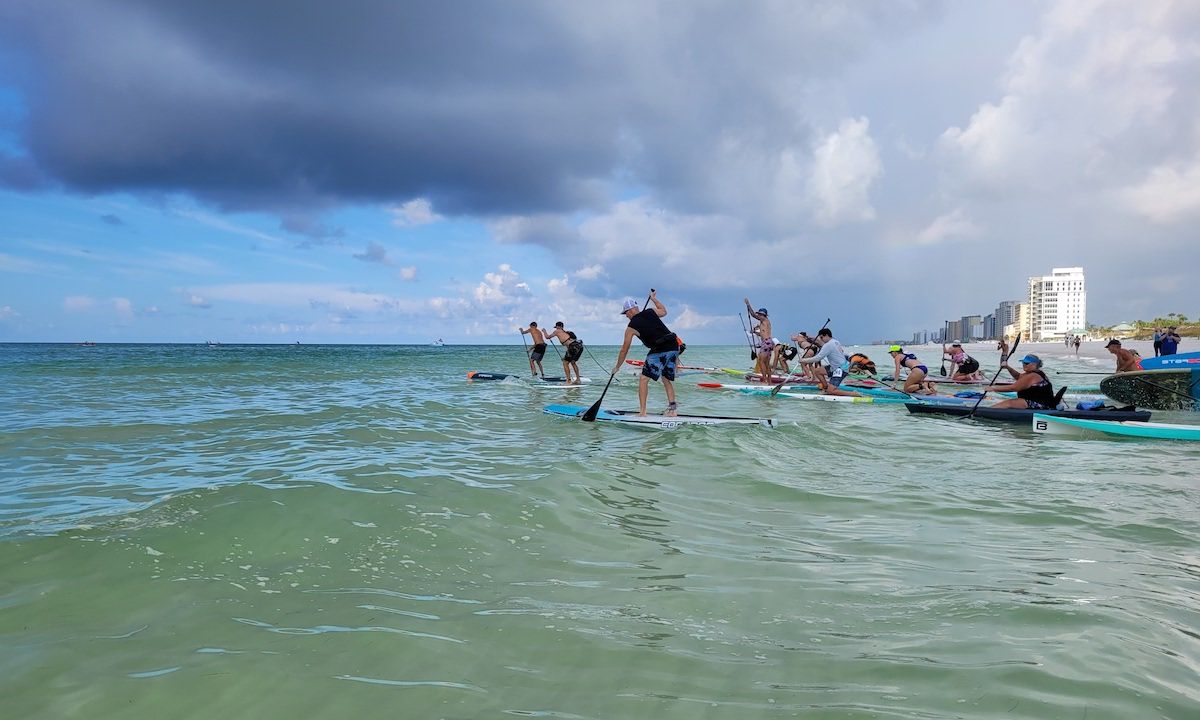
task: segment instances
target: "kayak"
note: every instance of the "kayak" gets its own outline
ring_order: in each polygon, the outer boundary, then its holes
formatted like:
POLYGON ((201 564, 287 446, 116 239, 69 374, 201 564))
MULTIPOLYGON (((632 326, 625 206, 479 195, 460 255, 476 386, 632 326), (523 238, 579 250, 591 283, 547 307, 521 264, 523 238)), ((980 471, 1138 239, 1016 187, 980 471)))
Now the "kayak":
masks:
POLYGON ((1032 427, 1035 432, 1057 435, 1084 437, 1099 435, 1104 436, 1119 436, 1145 438, 1200 441, 1200 425, 1190 425, 1143 422, 1115 422, 1090 419, 1064 417, 1037 413, 1033 416, 1032 427))
POLYGON ((1117 373, 1101 379, 1100 388, 1106 396, 1122 403, 1133 404, 1160 410, 1200 410, 1200 366, 1192 366, 1192 370, 1187 368, 1147 370, 1117 373))
MULTIPOLYGON (((1146 422, 1151 416, 1150 411, 1126 410, 1042 410, 1011 408, 997 408, 981 404, 974 412, 974 417, 985 419, 1018 422, 1030 422, 1035 414, 1098 420, 1107 422, 1124 421, 1146 422)), ((972 414, 972 405, 954 405, 925 402, 910 402, 905 405, 911 414, 933 414, 963 417, 972 414)))
MULTIPOLYGON (((769 418, 756 418, 692 415, 667 416, 663 415, 651 415, 639 416, 635 410, 612 410, 601 408, 596 417, 597 421, 623 423, 641 427, 664 429, 673 429, 687 425, 757 425, 772 427, 776 426, 776 420, 769 418)), ((589 409, 583 406, 551 404, 544 407, 545 413, 564 417, 579 418, 589 409)))

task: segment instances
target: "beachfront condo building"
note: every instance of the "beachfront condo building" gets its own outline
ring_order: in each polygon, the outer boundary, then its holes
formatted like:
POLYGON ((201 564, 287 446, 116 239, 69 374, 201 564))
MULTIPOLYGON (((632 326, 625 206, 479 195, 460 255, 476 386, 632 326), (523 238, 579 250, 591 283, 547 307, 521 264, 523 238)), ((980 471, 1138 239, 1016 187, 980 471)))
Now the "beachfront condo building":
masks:
POLYGON ((1061 340, 1071 334, 1082 334, 1086 327, 1086 294, 1084 273, 1081 267, 1053 268, 1050 275, 1029 277, 1028 298, 1028 336, 1035 341, 1061 340))

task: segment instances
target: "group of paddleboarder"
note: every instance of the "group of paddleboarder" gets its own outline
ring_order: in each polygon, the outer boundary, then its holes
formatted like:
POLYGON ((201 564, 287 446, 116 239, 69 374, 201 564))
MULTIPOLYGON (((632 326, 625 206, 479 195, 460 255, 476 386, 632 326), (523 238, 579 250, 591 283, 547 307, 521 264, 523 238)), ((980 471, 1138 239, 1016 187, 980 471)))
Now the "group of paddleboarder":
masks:
POLYGON ((530 334, 533 344, 532 348, 528 348, 530 369, 533 376, 545 378, 542 362, 547 348, 547 339, 556 339, 564 349, 561 359, 565 384, 581 384, 582 380, 577 362, 584 352, 584 345, 573 331, 566 330, 563 321, 558 321, 552 330, 547 332, 538 327, 537 322, 530 322, 528 327, 518 329, 522 335, 530 334), (572 371, 575 377, 572 381, 572 371))
MULTIPOLYGON (((756 380, 764 384, 776 384, 775 371, 782 369, 785 383, 791 376, 786 361, 796 359, 796 374, 818 385, 821 392, 829 395, 862 396, 840 387, 851 371, 875 375, 875 364, 860 352, 849 356, 826 323, 814 337, 803 331, 791 336, 795 348, 774 338, 769 311, 764 307, 755 308, 747 297, 743 300, 751 322, 752 352, 755 360, 756 380)), ((668 404, 664 416, 676 416, 678 408, 674 384, 682 342, 662 320, 669 312, 652 289, 643 307, 634 299, 625 300, 620 312, 628 321, 612 375, 618 374, 636 337, 649 351, 641 368, 638 390, 639 415, 646 415, 649 381, 662 382, 668 404)), ((1010 373, 1012 382, 987 384, 983 392, 1012 392, 1017 396, 994 404, 995 408, 1050 409, 1058 402, 1053 385, 1042 369, 1043 362, 1037 355, 1027 354, 1021 358, 1019 370, 1008 365, 1009 345, 1002 339, 996 348, 1000 351, 1000 368, 1010 373)), ((549 340, 556 340, 565 350, 561 357, 566 384, 582 383, 577 362, 584 351, 583 342, 560 321, 547 333, 534 322, 518 330, 534 341, 528 357, 532 374, 544 377, 542 363, 549 340)), ((936 395, 936 383, 929 378, 929 367, 899 344, 887 348, 893 362, 893 379, 904 384, 896 389, 911 395, 936 395)), ((952 382, 984 381, 979 361, 967 354, 960 342, 942 346, 942 375, 952 382), (946 361, 950 362, 949 373, 945 369, 946 361)), ((1122 347, 1119 340, 1111 340, 1106 348, 1117 358, 1117 372, 1139 369, 1140 356, 1122 347)), ((1174 351, 1178 340, 1162 333, 1162 350, 1174 351)))

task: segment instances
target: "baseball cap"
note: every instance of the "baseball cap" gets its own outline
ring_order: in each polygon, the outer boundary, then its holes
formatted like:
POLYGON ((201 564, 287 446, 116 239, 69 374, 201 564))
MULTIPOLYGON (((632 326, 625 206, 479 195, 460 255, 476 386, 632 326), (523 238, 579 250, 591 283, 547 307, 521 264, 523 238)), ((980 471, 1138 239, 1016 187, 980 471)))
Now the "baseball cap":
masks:
POLYGON ((1111 339, 1106 345, 1105 347, 1116 346, 1120 347, 1121 346, 1121 342, 1119 340, 1115 339, 1111 339))
POLYGON ((1040 367, 1042 364, 1042 362, 1038 356, 1031 354, 1026 354, 1021 360, 1021 364, 1030 363, 1035 363, 1040 367))
POLYGON ((757 312, 763 315, 768 315, 768 312, 766 308, 759 308, 757 312))
POLYGON ((564 323, 563 321, 559 321, 555 323, 555 327, 564 327, 564 323))
POLYGON ((900 345, 893 345, 889 347, 888 351, 889 353, 894 352, 902 352, 902 349, 900 345))
POLYGON ((624 303, 620 314, 623 314, 628 311, 632 309, 638 309, 639 305, 637 301, 632 299, 627 299, 624 303))

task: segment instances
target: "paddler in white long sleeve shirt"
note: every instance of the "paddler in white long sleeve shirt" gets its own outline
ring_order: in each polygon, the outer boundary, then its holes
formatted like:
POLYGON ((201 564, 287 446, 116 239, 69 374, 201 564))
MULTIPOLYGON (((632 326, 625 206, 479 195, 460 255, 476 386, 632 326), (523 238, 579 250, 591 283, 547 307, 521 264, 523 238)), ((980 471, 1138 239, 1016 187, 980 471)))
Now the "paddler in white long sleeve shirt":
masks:
POLYGON ((833 338, 831 330, 823 327, 817 334, 816 341, 821 348, 815 355, 809 358, 799 358, 798 363, 813 364, 817 374, 818 381, 824 394, 854 397, 863 397, 860 393, 840 390, 840 384, 846 377, 846 370, 849 364, 843 347, 840 342, 833 338), (820 365, 822 360, 828 361, 828 371, 820 365))

